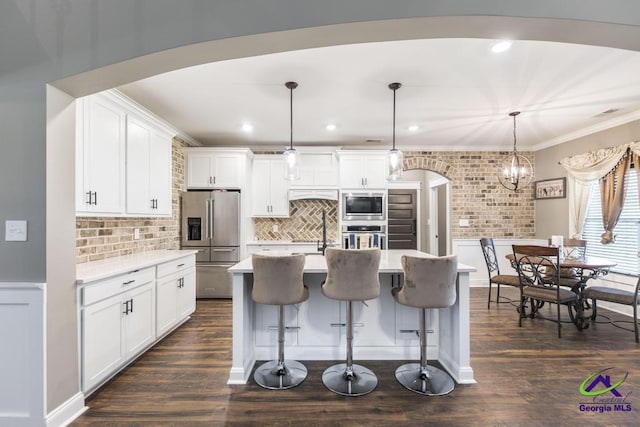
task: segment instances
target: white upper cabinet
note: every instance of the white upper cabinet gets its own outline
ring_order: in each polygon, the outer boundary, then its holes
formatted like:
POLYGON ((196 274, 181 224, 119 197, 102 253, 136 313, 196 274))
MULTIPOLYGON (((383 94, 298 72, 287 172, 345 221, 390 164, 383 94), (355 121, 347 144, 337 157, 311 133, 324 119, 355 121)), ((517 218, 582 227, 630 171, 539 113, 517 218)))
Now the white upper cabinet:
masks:
POLYGON ((285 164, 283 159, 279 156, 276 157, 266 156, 262 158, 256 157, 253 162, 252 175, 252 185, 251 189, 252 197, 252 216, 257 217, 289 217, 288 182, 285 178, 285 164))
POLYGON ((306 153, 302 152, 300 155, 300 179, 290 182, 289 186, 291 189, 302 188, 337 188, 338 184, 338 163, 335 154, 330 152, 316 153, 306 153))
POLYGON ((227 151, 218 149, 198 148, 190 148, 186 150, 186 154, 187 189, 203 189, 216 188, 235 189, 244 187, 245 167, 248 150, 231 150, 227 151))
POLYGON ((110 215, 124 213, 125 156, 126 126, 126 113, 119 105, 102 96, 97 95, 78 100, 77 111, 76 157, 76 211, 81 213, 110 215))
POLYGON ((158 130, 146 122, 133 116, 129 116, 127 122, 126 169, 127 174, 126 195, 126 214, 135 214, 148 216, 163 215, 171 215, 171 147, 172 139, 171 135, 158 130))
POLYGON ((387 167, 387 155, 386 151, 357 151, 349 152, 341 151, 339 164, 340 166, 340 187, 347 189, 386 189, 388 185, 387 176, 388 172, 387 167))
POLYGON ((117 92, 105 92, 77 100, 76 167, 76 211, 77 215, 102 216, 171 216, 172 178, 172 134, 167 126, 117 92))

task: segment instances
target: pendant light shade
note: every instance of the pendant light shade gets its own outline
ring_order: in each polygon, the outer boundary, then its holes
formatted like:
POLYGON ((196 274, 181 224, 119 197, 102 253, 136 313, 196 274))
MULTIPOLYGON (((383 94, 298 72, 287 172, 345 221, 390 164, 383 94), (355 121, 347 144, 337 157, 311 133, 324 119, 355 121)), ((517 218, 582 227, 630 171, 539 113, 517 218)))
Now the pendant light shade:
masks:
POLYGON ((521 188, 529 184, 533 177, 533 169, 531 163, 528 159, 517 152, 516 143, 516 117, 521 113, 516 111, 508 114, 513 118, 513 150, 512 154, 504 158, 499 166, 498 177, 499 181, 503 187, 516 192, 521 188))
POLYGON ((284 151, 283 155, 285 162, 285 180, 298 180, 300 177, 299 165, 300 165, 299 153, 293 148, 293 90, 299 85, 295 82, 291 81, 284 84, 290 90, 290 146, 284 151))
POLYGON ((403 167, 403 153, 395 148, 396 112, 396 92, 401 86, 400 82, 390 83, 388 87, 393 91, 393 139, 392 137, 393 144, 391 149, 388 154, 388 180, 397 180, 402 177, 403 167))

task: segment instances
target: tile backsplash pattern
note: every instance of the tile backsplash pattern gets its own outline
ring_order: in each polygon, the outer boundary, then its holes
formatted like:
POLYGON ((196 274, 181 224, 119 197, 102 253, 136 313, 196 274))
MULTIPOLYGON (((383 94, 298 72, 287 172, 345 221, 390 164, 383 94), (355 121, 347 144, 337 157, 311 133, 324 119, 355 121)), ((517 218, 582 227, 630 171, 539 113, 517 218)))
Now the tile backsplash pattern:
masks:
POLYGON ((151 217, 76 217, 76 262, 80 263, 153 250, 164 249, 179 249, 180 243, 179 231, 180 223, 180 192, 185 190, 184 174, 184 148, 187 144, 179 139, 174 138, 172 146, 172 217, 155 218, 151 217), (134 228, 140 228, 140 239, 134 240, 134 228))
POLYGON ((327 239, 330 241, 337 241, 338 237, 338 227, 337 223, 338 215, 338 202, 329 200, 296 200, 290 202, 290 218, 253 218, 254 232, 256 240, 289 240, 310 241, 314 242, 318 240, 322 240, 322 208, 326 211, 327 239), (274 225, 278 228, 277 232, 273 231, 274 225))

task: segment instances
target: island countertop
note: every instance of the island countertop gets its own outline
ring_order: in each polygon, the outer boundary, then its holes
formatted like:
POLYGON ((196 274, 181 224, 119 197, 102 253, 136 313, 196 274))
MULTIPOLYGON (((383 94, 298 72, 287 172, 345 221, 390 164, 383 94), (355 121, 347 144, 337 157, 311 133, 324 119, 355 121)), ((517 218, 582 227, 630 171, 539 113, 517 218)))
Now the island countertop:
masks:
MULTIPOLYGON (((402 273, 401 259, 402 255, 406 255, 420 257, 432 257, 434 256, 415 250, 391 249, 393 250, 382 250, 379 271, 381 273, 402 273)), ((325 257, 321 255, 306 255, 305 260, 304 273, 327 273, 327 267, 325 257)), ((247 257, 229 269, 229 273, 253 273, 251 257, 247 257)), ((458 263, 458 272, 475 272, 476 268, 469 265, 458 263)), ((276 252, 272 251, 268 253, 275 256, 276 252)), ((282 253, 291 253, 284 250, 282 253)))

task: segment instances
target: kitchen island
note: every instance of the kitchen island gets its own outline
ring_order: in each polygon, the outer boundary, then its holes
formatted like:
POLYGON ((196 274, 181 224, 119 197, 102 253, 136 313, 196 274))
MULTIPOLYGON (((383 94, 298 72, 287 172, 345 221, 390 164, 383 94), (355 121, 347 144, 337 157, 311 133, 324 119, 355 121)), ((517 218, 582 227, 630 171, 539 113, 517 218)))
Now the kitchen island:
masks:
MULTIPOLYGON (((402 284, 401 256, 405 254, 415 256, 431 256, 425 253, 413 250, 383 250, 379 269, 381 286, 379 298, 353 305, 354 337, 354 360, 387 360, 394 361, 419 359, 418 320, 418 309, 397 304, 392 297, 391 288, 402 284)), ((285 307, 285 354, 287 359, 336 361, 345 359, 345 303, 326 298, 321 291, 321 286, 326 276, 327 269, 325 258, 320 255, 307 255, 304 270, 304 282, 309 288, 309 299, 301 304, 285 307)), ((268 360, 277 358, 277 306, 254 304, 251 296, 253 276, 251 258, 248 257, 229 269, 233 277, 233 359, 228 384, 246 384, 256 360, 268 360)), ((428 310, 428 360, 437 360, 459 384, 475 383, 470 362, 469 287, 469 273, 475 271, 474 267, 458 263, 457 300, 451 308, 428 310)), ((389 362, 389 370, 394 371, 397 363, 389 362)))

